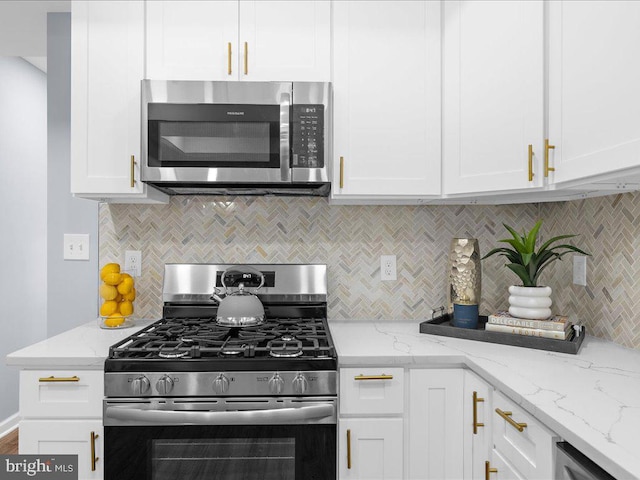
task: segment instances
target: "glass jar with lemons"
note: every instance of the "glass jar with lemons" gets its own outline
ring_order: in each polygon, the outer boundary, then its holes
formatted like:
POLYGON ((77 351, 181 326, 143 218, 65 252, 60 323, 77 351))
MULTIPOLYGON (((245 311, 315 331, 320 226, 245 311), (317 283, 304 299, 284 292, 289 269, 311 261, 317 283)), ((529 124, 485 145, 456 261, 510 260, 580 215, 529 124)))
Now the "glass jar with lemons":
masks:
POLYGON ((107 263, 100 269, 100 284, 99 288, 100 306, 100 315, 99 324, 101 328, 109 329, 130 327, 134 325, 132 316, 134 312, 134 307, 133 303, 136 297, 136 292, 134 279, 129 273, 121 271, 120 265, 116 263, 107 263))

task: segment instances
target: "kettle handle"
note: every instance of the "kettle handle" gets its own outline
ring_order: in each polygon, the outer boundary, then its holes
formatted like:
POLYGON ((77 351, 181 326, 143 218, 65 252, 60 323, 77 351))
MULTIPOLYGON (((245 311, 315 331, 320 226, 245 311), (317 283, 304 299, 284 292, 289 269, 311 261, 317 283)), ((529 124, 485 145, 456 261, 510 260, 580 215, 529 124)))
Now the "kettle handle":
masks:
POLYGON ((224 271, 221 276, 221 282, 226 292, 228 287, 238 286, 240 284, 249 284, 249 286, 256 286, 254 283, 260 281, 255 290, 255 291, 259 290, 265 283, 265 278, 263 273, 253 267, 245 266, 233 266, 224 271))

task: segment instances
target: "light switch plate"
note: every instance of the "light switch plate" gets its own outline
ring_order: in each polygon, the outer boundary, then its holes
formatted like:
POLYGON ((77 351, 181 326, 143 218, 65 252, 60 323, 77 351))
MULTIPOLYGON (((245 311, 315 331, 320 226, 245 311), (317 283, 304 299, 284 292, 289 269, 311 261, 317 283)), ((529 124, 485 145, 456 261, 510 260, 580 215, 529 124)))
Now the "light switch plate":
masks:
POLYGON ((90 252, 90 238, 89 234, 64 234, 63 246, 64 244, 63 258, 65 260, 83 260, 88 261, 90 252))
POLYGON ((582 255, 573 255, 573 283, 576 285, 587 286, 586 279, 587 257, 582 255))

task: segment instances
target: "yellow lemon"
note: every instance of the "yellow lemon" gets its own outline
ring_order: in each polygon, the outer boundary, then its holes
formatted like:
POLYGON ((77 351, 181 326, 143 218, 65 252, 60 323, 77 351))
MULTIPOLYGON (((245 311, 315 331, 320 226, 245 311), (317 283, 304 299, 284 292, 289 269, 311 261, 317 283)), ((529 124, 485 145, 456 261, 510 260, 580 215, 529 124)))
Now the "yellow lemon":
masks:
POLYGON ((136 289, 134 288, 132 288, 130 292, 124 295, 123 296, 124 300, 126 300, 132 302, 135 300, 136 296, 136 289))
POLYGON ((117 289, 120 294, 125 295, 129 293, 133 287, 134 283, 132 278, 130 277, 124 277, 121 281, 117 286, 117 289))
POLYGON ((118 304, 115 300, 111 300, 109 301, 105 301, 100 308, 100 315, 103 316, 108 316, 113 314, 118 311, 118 304))
POLYGON ((120 302, 123 300, 123 295, 119 293, 118 292, 114 300, 119 303, 120 302))
POLYGON ((121 316, 112 316, 114 317, 109 317, 104 320, 104 325, 108 327, 116 327, 122 324, 123 324, 125 319, 121 316))
POLYGON ((101 297, 105 300, 113 300, 117 298, 118 292, 116 288, 117 287, 111 286, 113 285, 102 284, 99 289, 99 293, 101 297))
POLYGON ((127 278, 131 278, 133 281, 133 277, 129 274, 125 272, 121 272, 122 279, 127 278))
POLYGON ((121 280, 121 274, 117 272, 112 272, 106 274, 103 279, 104 283, 115 286, 119 284, 121 280))
POLYGON ((102 280, 104 280, 106 275, 110 273, 119 273, 120 271, 120 265, 116 263, 109 263, 104 265, 100 271, 100 276, 102 280))
POLYGON ((132 302, 126 300, 122 302, 121 302, 119 306, 120 313, 125 316, 131 315, 133 312, 133 306, 132 302))

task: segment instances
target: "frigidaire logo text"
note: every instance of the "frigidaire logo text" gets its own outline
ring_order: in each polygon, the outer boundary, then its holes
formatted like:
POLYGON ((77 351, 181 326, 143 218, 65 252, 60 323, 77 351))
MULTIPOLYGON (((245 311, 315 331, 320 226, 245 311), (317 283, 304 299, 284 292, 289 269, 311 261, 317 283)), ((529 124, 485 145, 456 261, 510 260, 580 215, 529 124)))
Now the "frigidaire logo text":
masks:
POLYGON ((232 112, 227 112, 226 111, 227 115, 231 115, 242 116, 246 113, 245 112, 241 112, 231 111, 232 112))
POLYGON ((21 462, 12 462, 8 459, 6 459, 6 472, 11 473, 25 473, 29 476, 34 476, 38 473, 52 473, 52 465, 50 460, 43 462, 39 459, 29 462, 26 459, 21 462))

